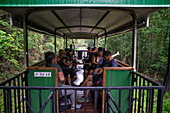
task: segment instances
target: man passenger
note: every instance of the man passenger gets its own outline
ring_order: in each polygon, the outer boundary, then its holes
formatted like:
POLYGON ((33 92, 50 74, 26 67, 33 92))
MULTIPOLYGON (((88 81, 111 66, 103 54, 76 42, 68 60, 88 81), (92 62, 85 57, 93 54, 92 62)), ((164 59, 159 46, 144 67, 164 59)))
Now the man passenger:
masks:
MULTIPOLYGON (((52 52, 48 52, 46 53, 45 54, 46 66, 49 67, 57 67, 58 69, 58 79, 59 77, 58 82, 58 86, 61 87, 71 87, 68 85, 64 85, 60 82, 64 81, 64 77, 63 72, 61 68, 57 63, 56 59, 56 55, 52 52)), ((59 98, 62 98, 60 97, 65 96, 70 95, 71 103, 72 101, 71 109, 75 109, 75 91, 73 90, 68 90, 66 91, 66 95, 65 94, 65 90, 59 90, 59 98)), ((80 108, 81 106, 81 104, 76 104, 76 108, 80 108)))

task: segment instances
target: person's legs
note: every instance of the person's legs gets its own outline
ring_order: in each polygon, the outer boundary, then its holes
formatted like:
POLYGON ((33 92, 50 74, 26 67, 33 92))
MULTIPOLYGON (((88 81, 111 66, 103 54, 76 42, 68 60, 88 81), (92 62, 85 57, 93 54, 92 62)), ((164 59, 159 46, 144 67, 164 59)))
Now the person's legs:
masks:
POLYGON ((92 68, 89 72, 89 73, 91 76, 94 71, 92 68))
MULTIPOLYGON (((67 90, 66 92, 66 96, 69 96, 70 94, 70 98, 73 104, 74 103, 75 105, 75 91, 73 90, 67 90)), ((62 92, 62 96, 65 96, 65 90, 60 91, 62 92)), ((70 87, 72 86, 66 85, 61 86, 64 87, 70 87)))
POLYGON ((85 69, 84 72, 84 79, 87 78, 88 72, 89 71, 85 69))
POLYGON ((88 80, 89 81, 92 81, 92 75, 88 75, 88 76, 81 86, 84 87, 86 85, 87 85, 88 80))
POLYGON ((71 80, 70 73, 67 77, 68 86, 69 85, 71 85, 71 80))
MULTIPOLYGON (((87 83, 87 87, 93 86, 93 85, 92 81, 88 81, 87 83)), ((87 90, 86 93, 86 95, 84 96, 88 97, 89 91, 91 90, 87 90)))

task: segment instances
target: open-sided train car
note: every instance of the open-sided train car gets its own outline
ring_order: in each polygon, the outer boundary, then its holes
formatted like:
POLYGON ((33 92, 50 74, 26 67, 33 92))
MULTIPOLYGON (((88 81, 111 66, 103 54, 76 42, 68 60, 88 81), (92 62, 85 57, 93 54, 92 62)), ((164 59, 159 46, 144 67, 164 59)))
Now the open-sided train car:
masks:
MULTIPOLYGON (((137 31, 139 29, 148 26, 149 18, 149 14, 150 14, 162 8, 170 6, 170 0, 134 0, 94 0, 43 0, 34 0, 36 1, 28 0, 2 0, 0 3, 0 8, 10 13, 12 18, 12 24, 17 27, 23 28, 24 32, 24 48, 25 64, 26 70, 22 73, 0 84, 0 88, 3 92, 1 98, 3 98, 3 107, 0 112, 39 112, 49 112, 51 113, 59 111, 57 91, 60 89, 67 90, 71 89, 76 91, 78 90, 82 90, 86 91, 87 89, 94 90, 96 96, 98 91, 101 90, 102 100, 102 113, 117 112, 123 113, 126 112, 145 112, 150 113, 154 111, 160 113, 162 112, 163 96, 166 90, 166 86, 170 75, 169 70, 169 59, 168 66, 168 72, 163 85, 161 85, 143 76, 136 72, 136 53, 137 31), (111 68, 104 68, 103 83, 103 87, 77 87, 67 88, 57 87, 57 73, 57 69, 51 69, 39 67, 29 67, 28 50, 28 29, 39 33, 53 35, 55 40, 55 48, 56 46, 56 36, 63 37, 66 41, 65 47, 67 48, 67 39, 94 39, 94 43, 99 38, 105 38, 105 46, 106 44, 106 38, 115 35, 119 35, 119 34, 132 31, 133 35, 132 46, 132 66, 128 66, 120 62, 120 65, 125 65, 125 67, 111 68), (37 72, 45 72, 50 77, 46 78, 36 78, 35 76, 37 72), (51 79, 56 79, 50 86, 48 85, 51 79), (37 85, 38 81, 44 81, 43 84, 37 85)), ((89 112, 86 101, 82 111, 76 109, 70 112, 89 112)), ((94 111, 90 111, 93 112, 97 112, 97 99, 94 97, 94 111)))

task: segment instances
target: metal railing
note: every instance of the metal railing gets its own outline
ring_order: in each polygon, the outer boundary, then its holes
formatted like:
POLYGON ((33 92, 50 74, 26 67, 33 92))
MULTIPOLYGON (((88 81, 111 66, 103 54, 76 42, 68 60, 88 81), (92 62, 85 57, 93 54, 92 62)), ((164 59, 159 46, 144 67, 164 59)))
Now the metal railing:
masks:
MULTIPOLYGON (((25 107, 23 102, 21 106, 21 104, 20 101, 24 99, 26 93, 24 89, 20 90, 16 90, 14 89, 13 91, 8 89, 3 89, 2 91, 1 89, 0 99, 1 103, 2 103, 0 107, 0 111, 1 113, 6 112, 4 113, 9 112, 13 112, 13 111, 17 112, 19 109, 19 113, 21 109, 22 108, 24 112, 26 108, 25 107), (16 109, 19 108, 18 110, 16 109)), ((21 73, 16 76, 13 77, 0 84, 1 87, 20 87, 27 86, 26 75, 27 75, 27 71, 25 71, 21 73)))
MULTIPOLYGON (((27 86, 26 77, 27 73, 26 71, 0 84, 0 112, 5 113, 9 113, 13 112, 18 113, 23 113, 28 112, 26 113, 34 112, 34 109, 32 109, 31 102, 31 91, 36 90, 38 91, 39 108, 39 112, 41 112, 45 109, 47 104, 50 103, 50 113, 57 112, 57 107, 53 107, 57 105, 56 91, 59 90, 65 90, 65 92, 68 90, 73 90, 76 92, 79 90, 83 90, 85 92, 88 90, 93 90, 95 93, 94 97, 96 97, 97 92, 100 90, 100 91, 104 90, 105 92, 105 112, 109 113, 110 112, 118 112, 122 113, 122 109, 121 102, 123 94, 121 93, 125 90, 129 90, 129 108, 125 111, 127 112, 134 113, 138 112, 153 113, 153 112, 162 113, 163 97, 164 92, 166 87, 162 86, 161 86, 157 83, 153 81, 138 73, 134 72, 132 74, 132 86, 128 87, 75 87, 31 87, 27 86), (46 101, 42 104, 42 91, 45 90, 49 90, 49 96, 46 97, 46 101), (118 102, 114 101, 117 99, 113 96, 112 96, 110 92, 115 90, 119 92, 118 102)), ((94 113, 96 112, 97 106, 97 98, 94 98, 94 113)), ((87 107, 87 102, 85 102, 84 107, 84 112, 86 113, 88 108, 87 107)), ((77 96, 77 92, 75 94, 75 100, 77 96)), ((65 104, 67 101, 65 96, 65 104)), ((78 111, 75 108, 75 113, 78 111)), ((65 113, 67 112, 67 109, 65 109, 65 113)))
MULTIPOLYGON (((161 98, 163 98, 163 93, 164 87, 162 86, 154 86, 132 87, 26 87, 0 86, 0 90, 3 90, 4 92, 3 96, 6 96, 7 98, 6 103, 4 103, 4 110, 0 112, 8 113, 9 112, 20 112, 18 113, 32 112, 34 113, 34 109, 32 109, 31 102, 31 91, 36 90, 38 91, 39 99, 39 113, 43 112, 43 111, 49 102, 50 103, 50 107, 49 111, 50 113, 57 112, 57 105, 56 107, 57 100, 56 91, 59 90, 65 90, 65 92, 68 90, 74 90, 75 92, 79 90, 82 90, 86 92, 88 90, 94 90, 95 92, 104 90, 107 98, 106 99, 105 104, 107 105, 105 109, 106 112, 108 113, 112 111, 112 112, 116 112, 116 110, 121 113, 122 113, 120 101, 122 97, 122 96, 121 92, 124 90, 128 90, 131 92, 137 90, 147 90, 151 93, 147 93, 149 97, 153 95, 153 92, 151 91, 158 90, 157 94, 159 95, 159 93, 162 94, 160 100, 162 100, 161 98), (10 107, 10 105, 15 98, 15 97, 12 96, 15 94, 11 93, 15 91, 18 92, 21 90, 25 90, 28 94, 28 98, 27 99, 24 95, 24 98, 20 100, 20 93, 18 93, 18 97, 16 103, 10 107), (119 92, 119 103, 117 103, 116 104, 115 99, 110 93, 110 91, 117 90, 118 90, 119 92), (43 90, 49 90, 49 96, 46 97, 46 100, 43 104, 41 99, 42 98, 41 93, 42 89, 43 90), (27 107, 27 109, 25 109, 22 107, 21 106, 21 102, 24 107, 28 106, 27 107), (116 107, 116 109, 114 109, 112 104, 110 103, 113 103, 116 107)), ((132 107, 132 103, 130 103, 129 108, 125 111, 128 112, 136 112, 134 107, 133 109, 132 107)), ((162 106, 157 106, 157 108, 156 112, 161 113, 162 111, 160 107, 162 106)), ((87 109, 87 102, 85 102, 84 106, 84 112, 86 113, 87 109)), ((151 111, 151 107, 150 106, 150 110, 147 110, 147 113, 151 113, 154 111, 151 111)), ((96 104, 94 104, 94 113, 96 113, 96 104)), ((75 93, 75 100, 76 102, 77 93, 75 93)), ((73 111, 76 113, 77 112, 77 108, 73 111)), ((67 102, 66 97, 65 95, 65 103, 67 102)), ((95 97, 94 100, 95 103, 97 101, 95 97)), ((151 97, 147 100, 151 101, 151 97)), ((67 113, 67 109, 65 109, 65 113, 67 113)), ((157 100, 159 100, 159 96, 157 98, 157 100)), ((157 104, 159 104, 159 101, 157 101, 157 104)), ((66 105, 65 108, 67 108, 67 104, 64 105, 66 105)), ((141 111, 138 111, 138 113, 140 112, 141 113, 141 111)), ((148 105, 151 106, 152 106, 153 105, 148 105)))
POLYGON ((155 82, 151 79, 140 74, 136 72, 132 72, 132 86, 137 87, 139 87, 139 89, 135 89, 131 92, 132 100, 129 100, 133 103, 131 108, 133 112, 133 113, 140 112, 150 113, 155 112, 161 113, 162 111, 163 94, 165 89, 155 89, 155 87, 165 87, 163 86, 162 86, 158 83, 155 82), (141 88, 143 87, 147 87, 145 89, 141 88), (158 104, 155 104, 156 103, 158 104))

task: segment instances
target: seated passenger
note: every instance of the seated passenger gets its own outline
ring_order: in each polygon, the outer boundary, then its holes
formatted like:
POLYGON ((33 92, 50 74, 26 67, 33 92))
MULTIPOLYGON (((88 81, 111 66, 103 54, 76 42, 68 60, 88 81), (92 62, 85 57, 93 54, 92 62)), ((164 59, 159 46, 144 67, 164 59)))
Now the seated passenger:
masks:
MULTIPOLYGON (((105 69, 101 68, 96 68, 93 74, 92 75, 88 75, 88 76, 81 86, 83 87, 86 86, 88 87, 96 85, 97 86, 102 86, 103 82, 103 70, 105 69)), ((104 61, 103 62, 102 67, 118 67, 118 64, 116 60, 111 56, 111 52, 110 51, 106 51, 103 56, 104 57, 104 61)), ((84 102, 85 98, 83 98, 78 101, 79 102, 84 102)), ((85 96, 88 97, 89 90, 88 89, 85 96)), ((87 99, 88 101, 88 98, 87 99)))
POLYGON ((63 49, 60 49, 59 52, 59 56, 60 60, 58 64, 60 65, 64 73, 64 76, 67 77, 68 84, 71 85, 71 81, 74 82, 77 78, 76 72, 70 68, 72 64, 69 60, 68 56, 67 58, 65 52, 63 49), (69 76, 70 74, 70 78, 69 76))
MULTIPOLYGON (((95 69, 100 67, 103 62, 103 56, 102 58, 103 52, 103 48, 99 47, 96 55, 95 53, 93 54, 92 55, 92 61, 89 65, 89 67, 85 69, 84 74, 84 78, 86 78, 89 73, 91 75, 95 69)), ((90 52, 89 56, 91 54, 90 52)))
MULTIPOLYGON (((45 54, 46 66, 49 67, 57 67, 58 69, 58 79, 59 77, 58 82, 58 86, 61 87, 72 87, 68 85, 64 85, 60 82, 64 81, 64 77, 63 72, 61 68, 57 63, 56 65, 57 61, 56 63, 56 57, 54 53, 52 52, 48 52, 46 53, 45 54)), ((59 90, 59 98, 61 98, 63 96, 67 96, 70 95, 71 103, 72 101, 71 109, 75 109, 75 91, 73 90, 68 90, 66 91, 66 95, 65 94, 65 90, 59 90)), ((81 106, 81 104, 76 104, 76 108, 80 108, 81 106)))

